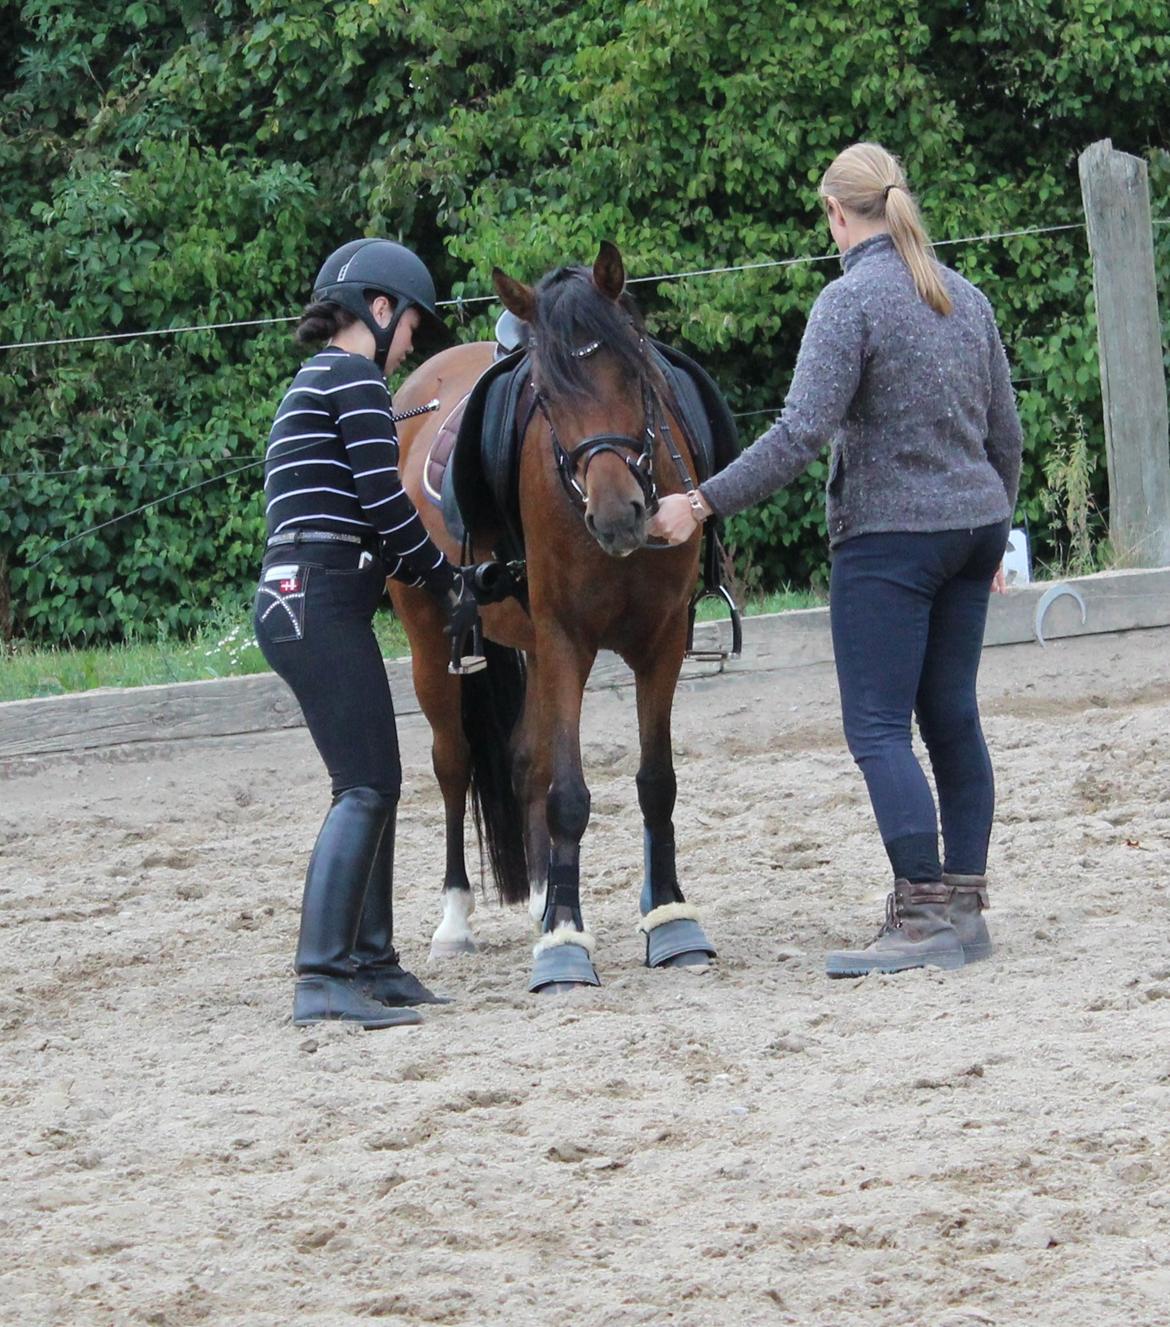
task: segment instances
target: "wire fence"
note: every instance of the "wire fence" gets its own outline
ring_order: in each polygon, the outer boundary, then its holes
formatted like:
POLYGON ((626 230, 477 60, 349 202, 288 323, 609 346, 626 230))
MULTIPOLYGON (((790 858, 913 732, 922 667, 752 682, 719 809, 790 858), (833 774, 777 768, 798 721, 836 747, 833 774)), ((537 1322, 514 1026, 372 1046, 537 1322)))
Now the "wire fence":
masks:
MULTIPOLYGON (((49 347, 129 340, 282 324, 299 320, 299 315, 284 315, 255 319, 214 322, 128 332, 119 332, 6 343, 0 344, 0 350, 5 352, 49 347)), ((840 256, 836 252, 817 255, 804 255, 786 258, 630 278, 630 285, 688 280, 711 276, 790 267, 830 261, 840 256)), ((989 233, 933 242, 936 248, 996 241, 1020 237, 1084 229, 1084 221, 989 233)), ((498 295, 492 294, 436 301, 438 306, 459 310, 465 307, 486 303, 498 303, 498 295)))
MULTIPOLYGON (((232 475, 247 467, 234 465, 242 458, 238 454, 219 457, 174 457, 152 461, 129 461, 106 465, 84 464, 70 468, 22 470, 0 474, 0 481, 17 481, 50 477, 97 476, 158 469, 167 470, 226 462, 225 468, 193 488, 232 475)), ((0 351, 8 351, 120 341, 242 328, 268 326, 297 321, 299 314, 266 318, 191 324, 174 327, 0 344, 0 351)), ((780 269, 834 260, 841 256, 837 252, 656 274, 629 279, 628 285, 680 281, 769 269, 780 269)), ((934 247, 957 246, 1084 229, 1084 221, 985 233, 934 242, 934 247)), ((498 301, 496 294, 438 301, 438 306, 458 309, 468 305, 498 301)), ((779 405, 732 413, 735 420, 779 415, 783 407, 779 405)), ((1038 379, 1013 379, 1015 386, 1023 386, 1038 379)))

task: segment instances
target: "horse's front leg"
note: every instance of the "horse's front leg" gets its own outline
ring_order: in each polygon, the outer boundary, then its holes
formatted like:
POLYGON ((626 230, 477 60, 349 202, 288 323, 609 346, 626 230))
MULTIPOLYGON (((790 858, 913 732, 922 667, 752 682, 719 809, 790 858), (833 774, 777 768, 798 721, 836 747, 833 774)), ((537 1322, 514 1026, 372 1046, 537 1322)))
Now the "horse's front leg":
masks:
POLYGON ((673 699, 683 656, 685 636, 675 631, 635 665, 636 690, 640 741, 640 764, 636 779, 639 803, 644 823, 644 879, 639 905, 642 918, 639 928, 646 936, 646 966, 706 966, 716 953, 698 921, 698 910, 686 900, 678 882, 673 817, 677 786, 672 757, 671 718, 673 699))
POLYGON ((546 893, 529 989, 533 991, 559 991, 578 986, 601 984, 591 959, 593 939, 585 929, 580 905, 579 882, 580 843, 590 815, 590 795, 582 773, 579 730, 583 691, 595 654, 558 633, 538 642, 539 669, 537 685, 539 695, 532 752, 531 787, 547 789, 544 808, 549 843, 546 893))

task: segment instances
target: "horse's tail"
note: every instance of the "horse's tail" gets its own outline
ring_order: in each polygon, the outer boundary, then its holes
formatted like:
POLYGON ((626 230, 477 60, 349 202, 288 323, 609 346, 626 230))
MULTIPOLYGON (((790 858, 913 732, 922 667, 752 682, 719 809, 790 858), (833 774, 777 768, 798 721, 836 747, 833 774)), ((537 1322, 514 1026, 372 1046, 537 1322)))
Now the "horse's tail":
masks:
POLYGON ((487 669, 462 678, 461 711, 463 730, 470 749, 472 811, 482 855, 484 843, 502 903, 524 902, 529 891, 523 811, 513 783, 512 735, 524 705, 527 679, 523 653, 484 639, 487 669))

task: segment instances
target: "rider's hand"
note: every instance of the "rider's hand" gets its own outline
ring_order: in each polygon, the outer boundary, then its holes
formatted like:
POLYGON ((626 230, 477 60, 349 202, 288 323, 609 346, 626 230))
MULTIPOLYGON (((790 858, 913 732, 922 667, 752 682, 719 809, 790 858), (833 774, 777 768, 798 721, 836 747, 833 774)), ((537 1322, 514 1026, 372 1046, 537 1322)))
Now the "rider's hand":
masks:
POLYGON ((1005 594, 1007 590, 1006 577, 1002 561, 993 578, 991 585, 992 593, 1005 594))
POLYGON ((687 495, 680 493, 666 495, 660 498, 657 512, 647 522, 647 531, 651 536, 663 539, 671 545, 684 543, 694 535, 700 524, 687 495))

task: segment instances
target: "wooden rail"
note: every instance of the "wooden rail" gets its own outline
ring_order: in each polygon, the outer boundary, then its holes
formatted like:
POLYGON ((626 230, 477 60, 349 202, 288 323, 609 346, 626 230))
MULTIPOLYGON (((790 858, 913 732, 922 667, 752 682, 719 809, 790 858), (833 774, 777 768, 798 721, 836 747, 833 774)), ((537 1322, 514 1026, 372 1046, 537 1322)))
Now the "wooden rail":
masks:
MULTIPOLYGON (((0 764, 53 753, 79 752, 115 746, 243 734, 298 726, 304 721, 287 687, 272 673, 244 677, 130 689, 106 689, 57 697, 0 704, 0 764)), ((1086 621, 1082 626, 1079 606, 1068 596, 1055 601, 1043 622, 1046 639, 1170 626, 1170 568, 1102 573, 1063 582, 1079 592, 1086 606, 1086 621)), ((743 658, 723 665, 727 672, 772 672, 832 661, 827 608, 752 617, 745 622, 743 658)), ((1036 607, 1050 584, 1039 583, 1011 590, 1006 596, 993 596, 985 642, 986 647, 1033 641, 1036 607)), ((418 714, 407 658, 386 663, 399 715, 418 714)), ((600 655, 589 680, 590 689, 631 686, 632 673, 616 655, 600 655)), ((719 665, 692 663, 684 666, 684 679, 717 675, 719 665)), ((701 642, 713 642, 721 631, 718 623, 700 624, 701 642)))

